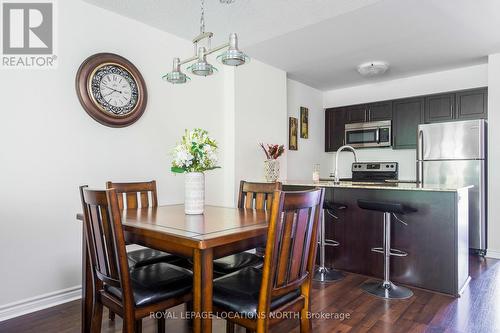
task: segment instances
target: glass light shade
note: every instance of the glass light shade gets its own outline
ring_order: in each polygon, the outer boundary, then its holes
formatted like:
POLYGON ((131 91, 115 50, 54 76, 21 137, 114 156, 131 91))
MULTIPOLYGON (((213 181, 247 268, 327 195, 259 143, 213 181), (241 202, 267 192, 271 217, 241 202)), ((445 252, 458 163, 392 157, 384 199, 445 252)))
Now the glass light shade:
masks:
POLYGON ((215 72, 213 71, 218 71, 217 68, 210 64, 204 61, 198 61, 192 65, 187 68, 188 71, 195 75, 203 76, 207 76, 211 75, 215 72))
POLYGON ((173 84, 180 84, 187 83, 190 79, 187 75, 179 71, 173 71, 168 73, 162 77, 164 80, 173 84))
POLYGON ((225 65, 234 66, 239 66, 244 64, 250 60, 250 58, 244 53, 243 52, 236 49, 230 49, 217 56, 218 60, 225 65))

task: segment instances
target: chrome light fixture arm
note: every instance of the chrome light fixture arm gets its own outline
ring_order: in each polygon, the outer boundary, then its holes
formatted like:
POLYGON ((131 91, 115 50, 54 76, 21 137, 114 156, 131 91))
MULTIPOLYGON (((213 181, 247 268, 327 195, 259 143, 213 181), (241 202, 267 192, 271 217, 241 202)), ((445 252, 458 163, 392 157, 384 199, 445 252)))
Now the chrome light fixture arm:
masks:
MULTIPOLYGON (((229 41, 228 43, 225 43, 217 47, 207 50, 204 52, 205 56, 207 56, 213 53, 221 50, 229 46, 230 45, 229 41)), ((199 55, 198 54, 186 59, 179 62, 179 65, 183 65, 197 60, 199 59, 199 55)), ((199 53, 199 48, 198 51, 199 53)))

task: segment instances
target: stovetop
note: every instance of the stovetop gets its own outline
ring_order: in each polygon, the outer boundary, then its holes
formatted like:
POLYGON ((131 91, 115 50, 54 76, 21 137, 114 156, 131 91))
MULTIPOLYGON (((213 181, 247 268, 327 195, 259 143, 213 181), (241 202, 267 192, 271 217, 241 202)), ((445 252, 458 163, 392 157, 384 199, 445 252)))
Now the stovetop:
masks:
POLYGON ((365 183, 367 182, 372 183, 383 183, 394 182, 398 181, 399 171, 399 164, 396 162, 356 162, 352 164, 351 172, 352 170, 352 178, 345 178, 340 180, 343 181, 361 182, 365 183))

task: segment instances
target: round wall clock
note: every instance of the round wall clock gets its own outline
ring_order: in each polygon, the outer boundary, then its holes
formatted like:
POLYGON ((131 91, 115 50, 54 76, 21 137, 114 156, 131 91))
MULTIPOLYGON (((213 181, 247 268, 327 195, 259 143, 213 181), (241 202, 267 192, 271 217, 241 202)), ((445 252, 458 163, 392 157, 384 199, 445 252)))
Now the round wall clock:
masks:
POLYGON ((143 78, 138 69, 128 60, 118 55, 109 53, 100 53, 89 57, 83 62, 78 71, 76 78, 76 86, 77 94, 81 104, 87 113, 95 120, 104 125, 112 127, 124 127, 130 125, 135 122, 141 117, 145 110, 147 102, 147 89, 143 78))

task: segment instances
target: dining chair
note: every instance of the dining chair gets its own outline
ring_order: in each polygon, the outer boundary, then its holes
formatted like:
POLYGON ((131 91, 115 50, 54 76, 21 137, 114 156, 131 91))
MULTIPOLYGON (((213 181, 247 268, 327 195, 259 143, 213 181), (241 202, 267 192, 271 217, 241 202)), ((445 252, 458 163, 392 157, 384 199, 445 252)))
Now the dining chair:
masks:
MULTIPOLYGON (((148 207, 157 207, 158 205, 156 180, 146 182, 136 182, 120 183, 108 181, 105 188, 109 189, 113 188, 117 191, 118 204, 120 209, 129 209, 148 207)), ((129 267, 139 267, 160 262, 174 263, 182 260, 182 258, 176 256, 165 252, 149 248, 135 249, 137 250, 127 251, 129 267)), ((111 310, 109 313, 109 319, 114 321, 114 314, 111 310)))
POLYGON ((154 313, 158 314, 157 318, 158 332, 165 332, 165 319, 161 316, 166 309, 192 300, 192 274, 189 270, 163 262, 156 263, 144 266, 129 268, 119 205, 116 190, 112 189, 104 190, 90 190, 85 186, 81 186, 80 190, 84 219, 84 228, 94 281, 94 310, 92 315, 91 332, 100 332, 104 305, 123 318, 123 332, 130 333, 142 331, 142 319, 154 313))
MULTIPOLYGON (((281 182, 269 183, 260 183, 241 181, 238 199, 238 208, 245 208, 271 211, 272 202, 274 191, 281 190, 281 182)), ((220 276, 234 272, 245 267, 262 265, 262 256, 264 252, 264 248, 256 248, 256 254, 246 252, 242 252, 214 260, 214 273, 216 276, 220 276)))
POLYGON ((266 333, 270 327, 290 317, 289 313, 296 313, 300 319, 300 333, 312 332, 312 327, 310 319, 310 297, 312 278, 316 256, 318 227, 324 198, 324 188, 315 190, 298 192, 287 192, 275 191, 274 196, 268 231, 264 262, 262 270, 252 267, 248 267, 228 275, 215 279, 213 286, 213 301, 215 313, 223 316, 227 321, 227 333, 234 332, 235 324, 245 327, 248 332, 266 333))

